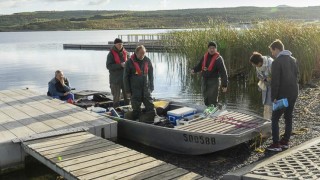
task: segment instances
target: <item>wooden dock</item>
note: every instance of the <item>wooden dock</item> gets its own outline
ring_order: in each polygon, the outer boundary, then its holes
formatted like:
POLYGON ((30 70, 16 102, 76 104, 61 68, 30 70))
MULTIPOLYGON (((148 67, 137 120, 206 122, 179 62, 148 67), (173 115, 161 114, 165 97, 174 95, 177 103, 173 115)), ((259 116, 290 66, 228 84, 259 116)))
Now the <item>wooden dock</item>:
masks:
MULTIPOLYGON (((177 49, 177 47, 175 46, 168 46, 160 45, 146 44, 138 43, 139 42, 132 44, 124 44, 125 49, 130 52, 133 52, 138 45, 144 45, 148 52, 160 52, 177 49)), ((103 44, 105 45, 99 44, 63 44, 63 48, 66 49, 91 50, 106 50, 108 51, 115 45, 111 44, 103 44)))
POLYGON ((117 122, 111 120, 98 114, 94 113, 56 99, 28 90, 21 90, 8 90, 0 91, 0 170, 2 171, 10 167, 23 163, 26 155, 19 143, 15 143, 12 141, 19 142, 19 140, 39 134, 61 131, 61 130, 80 129, 86 129, 92 134, 106 138, 115 138, 117 135, 117 122))
POLYGON ((168 179, 179 179, 183 180, 188 179, 208 179, 197 174, 164 162, 112 142, 93 135, 87 132, 77 132, 79 133, 74 133, 47 138, 22 142, 22 145, 25 151, 56 172, 68 180, 85 179, 157 179, 161 180, 168 179))
MULTIPOLYGON (((160 52, 167 51, 176 50, 179 48, 178 47, 172 44, 168 44, 169 41, 166 40, 173 37, 171 37, 167 34, 163 33, 165 34, 138 34, 118 35, 118 37, 124 42, 124 46, 127 51, 133 52, 138 45, 144 45, 149 52, 160 52)), ((109 41, 108 44, 63 44, 63 48, 66 49, 74 49, 93 50, 109 50, 114 46, 113 41, 109 41)))

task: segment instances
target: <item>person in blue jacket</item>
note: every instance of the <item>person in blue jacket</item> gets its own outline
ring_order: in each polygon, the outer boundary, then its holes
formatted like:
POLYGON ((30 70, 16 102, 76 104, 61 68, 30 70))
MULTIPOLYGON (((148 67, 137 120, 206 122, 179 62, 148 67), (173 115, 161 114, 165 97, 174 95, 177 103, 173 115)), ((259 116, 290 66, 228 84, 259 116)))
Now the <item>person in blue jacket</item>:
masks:
POLYGON ((71 92, 70 84, 68 79, 66 78, 61 70, 57 70, 55 73, 55 77, 50 80, 48 84, 48 90, 47 95, 61 100, 67 100, 71 99, 72 101, 74 100, 74 96, 71 92))

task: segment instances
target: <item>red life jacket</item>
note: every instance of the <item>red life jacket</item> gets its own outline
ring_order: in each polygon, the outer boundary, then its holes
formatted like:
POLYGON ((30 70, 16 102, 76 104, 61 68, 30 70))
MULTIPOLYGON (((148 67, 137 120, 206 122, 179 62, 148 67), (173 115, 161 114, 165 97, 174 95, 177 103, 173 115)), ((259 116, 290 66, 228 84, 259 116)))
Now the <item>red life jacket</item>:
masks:
MULTIPOLYGON (((114 60, 116 64, 120 64, 121 63, 120 58, 118 52, 113 49, 111 49, 112 55, 113 53, 114 60)), ((127 52, 123 47, 123 57, 124 61, 127 61, 127 52)))
MULTIPOLYGON (((212 70, 214 66, 215 62, 220 55, 219 52, 217 52, 212 56, 211 61, 208 68, 207 69, 208 71, 212 71, 212 70)), ((206 65, 208 58, 208 52, 204 55, 204 59, 202 65, 202 71, 204 71, 206 67, 206 65)))
MULTIPOLYGON (((132 54, 130 59, 131 59, 136 70, 136 73, 134 74, 141 75, 142 75, 142 73, 140 67, 138 63, 134 61, 135 57, 135 56, 136 55, 132 54)), ((146 60, 144 63, 144 74, 148 74, 148 63, 146 60)))

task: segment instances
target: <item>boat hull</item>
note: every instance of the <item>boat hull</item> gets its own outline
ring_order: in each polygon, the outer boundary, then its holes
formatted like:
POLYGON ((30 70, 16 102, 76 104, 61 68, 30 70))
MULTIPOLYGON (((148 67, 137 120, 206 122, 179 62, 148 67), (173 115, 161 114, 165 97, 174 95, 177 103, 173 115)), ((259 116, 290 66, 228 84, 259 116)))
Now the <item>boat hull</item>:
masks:
POLYGON ((118 120, 118 136, 122 138, 128 139, 149 146, 174 153, 183 154, 193 155, 197 155, 206 154, 225 149, 229 148, 247 141, 257 136, 261 133, 267 137, 270 132, 270 123, 263 124, 257 129, 250 130, 244 133, 235 135, 236 134, 212 134, 206 133, 192 132, 171 128, 162 127, 144 123, 123 119, 118 120))

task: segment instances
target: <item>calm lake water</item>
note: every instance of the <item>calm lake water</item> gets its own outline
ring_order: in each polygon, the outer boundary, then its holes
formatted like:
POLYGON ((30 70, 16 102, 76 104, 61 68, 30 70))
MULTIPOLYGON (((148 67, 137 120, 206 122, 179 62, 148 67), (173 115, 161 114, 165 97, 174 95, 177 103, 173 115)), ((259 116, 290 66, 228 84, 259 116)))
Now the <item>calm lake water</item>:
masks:
MULTIPOLYGON (((105 64, 108 51, 78 50, 63 50, 63 44, 107 44, 108 41, 113 41, 118 35, 133 34, 142 34, 161 33, 170 31, 161 29, 162 30, 117 30, 95 31, 66 31, 44 32, 0 32, 0 90, 10 89, 27 88, 40 92, 44 94, 47 92, 47 83, 54 75, 55 70, 59 69, 64 71, 65 76, 69 78, 72 86, 78 90, 84 90, 89 89, 93 90, 110 91, 108 72, 105 64)), ((154 67, 155 87, 153 94, 154 97, 171 98, 187 101, 192 101, 198 103, 202 103, 199 76, 191 77, 186 66, 186 61, 183 56, 175 54, 147 52, 147 55, 152 61, 154 67)), ((225 103, 260 114, 262 114, 262 108, 260 96, 256 86, 248 86, 244 80, 231 79, 227 94, 223 97, 225 103)), ((25 170, 19 173, 19 178, 26 177, 26 179, 31 178, 36 178, 38 173, 25 173, 25 170)), ((14 175, 5 177, 15 179, 18 175, 14 175)))

